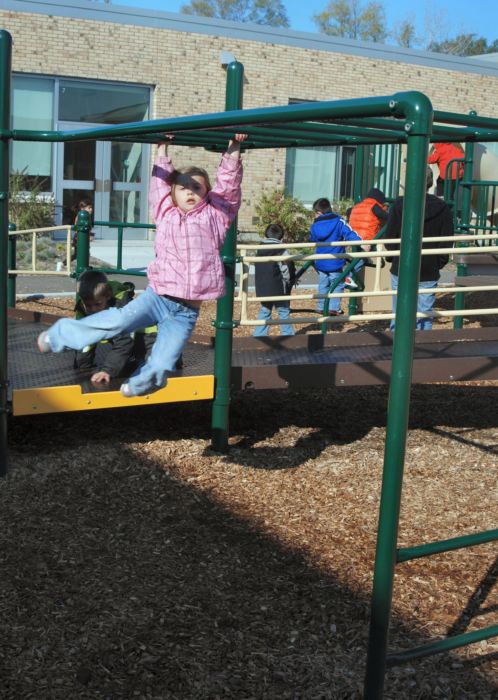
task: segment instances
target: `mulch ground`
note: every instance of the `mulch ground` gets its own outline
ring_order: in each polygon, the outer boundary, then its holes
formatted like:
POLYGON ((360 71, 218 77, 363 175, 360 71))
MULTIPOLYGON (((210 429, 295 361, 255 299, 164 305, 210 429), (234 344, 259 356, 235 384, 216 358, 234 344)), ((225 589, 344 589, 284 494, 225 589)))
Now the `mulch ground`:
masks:
MULTIPOLYGON (((362 697, 375 536, 384 445, 387 398, 386 386, 329 390, 246 392, 232 396, 230 452, 223 456, 210 450, 210 402, 12 419, 10 426, 10 475, 0 485, 2 583, 0 601, 2 698, 47 700, 84 699, 204 700, 229 699, 349 700, 362 697)), ((413 388, 399 542, 404 546, 496 528, 498 443, 497 383, 417 386, 413 388)), ((497 623, 498 565, 496 542, 398 565, 396 574, 390 647, 404 648, 497 623)), ((385 697, 394 700, 440 698, 489 700, 498 697, 498 639, 491 640, 393 669, 387 673, 385 697)), ((71 300, 39 300, 45 311, 70 314, 71 300)), ((208 332, 213 311, 206 305, 197 331, 208 332)), ((472 323, 494 323, 490 317, 472 323)))

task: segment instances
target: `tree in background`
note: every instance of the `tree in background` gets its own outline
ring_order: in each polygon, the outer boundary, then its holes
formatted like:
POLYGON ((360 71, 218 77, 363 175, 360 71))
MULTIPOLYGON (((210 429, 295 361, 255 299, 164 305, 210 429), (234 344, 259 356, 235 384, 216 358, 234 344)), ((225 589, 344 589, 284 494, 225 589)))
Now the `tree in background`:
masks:
POLYGON ((414 22, 411 18, 406 18, 396 25, 391 35, 395 39, 396 44, 404 48, 416 48, 420 43, 420 38, 417 36, 414 22))
POLYGON ((358 40, 378 42, 384 42, 388 35, 386 28, 386 19, 384 7, 380 2, 371 2, 364 4, 359 0, 331 0, 322 12, 312 17, 320 32, 332 36, 344 37, 358 40))
POLYGON ((498 52, 498 40, 494 40, 491 44, 488 44, 487 39, 483 37, 478 37, 473 33, 467 34, 460 34, 453 38, 447 38, 441 41, 433 41, 427 46, 427 50, 447 54, 452 54, 458 56, 470 56, 498 52))
POLYGON ((202 16, 223 19, 236 22, 247 22, 276 27, 290 27, 284 4, 279 0, 191 0, 188 4, 181 6, 181 12, 185 14, 202 16))
POLYGON ((425 13, 423 37, 417 35, 415 18, 411 14, 397 23, 393 29, 389 29, 387 22, 385 8, 381 1, 364 3, 359 0, 329 0, 324 10, 312 17, 320 32, 328 35, 366 41, 394 43, 405 48, 415 48, 460 56, 467 56, 498 52, 498 39, 488 44, 487 38, 479 37, 473 33, 460 33, 453 37, 449 35, 448 28, 450 21, 446 12, 429 8, 425 13))

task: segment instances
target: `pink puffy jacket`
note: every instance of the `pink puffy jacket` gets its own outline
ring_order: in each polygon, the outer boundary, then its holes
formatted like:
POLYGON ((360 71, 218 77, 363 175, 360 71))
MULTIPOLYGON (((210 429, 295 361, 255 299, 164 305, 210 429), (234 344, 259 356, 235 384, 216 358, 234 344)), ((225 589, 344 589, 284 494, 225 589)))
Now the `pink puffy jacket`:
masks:
POLYGON ((149 264, 147 273, 150 285, 157 294, 166 294, 186 300, 204 300, 220 298, 225 292, 225 274, 220 252, 229 226, 237 214, 241 201, 242 165, 240 159, 224 154, 218 169, 215 186, 195 208, 185 213, 174 204, 171 195, 171 188, 167 181, 174 169, 169 156, 158 156, 153 169, 149 197, 151 216, 156 224, 155 251, 155 260, 149 264))

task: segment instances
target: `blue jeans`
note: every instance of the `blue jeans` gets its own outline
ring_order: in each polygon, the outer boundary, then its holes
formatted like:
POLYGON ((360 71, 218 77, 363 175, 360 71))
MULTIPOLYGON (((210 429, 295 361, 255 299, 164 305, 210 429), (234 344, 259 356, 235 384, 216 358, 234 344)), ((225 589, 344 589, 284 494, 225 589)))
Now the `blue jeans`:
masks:
MULTIPOLYGON (((419 294, 417 300, 417 312, 427 313, 431 313, 435 302, 435 294, 419 294)), ((416 318, 416 330, 428 330, 432 329, 433 318, 416 318)), ((430 281, 423 281, 419 282, 419 288, 430 289, 437 287, 437 280, 432 280, 430 281)), ((398 276, 391 274, 391 286, 393 290, 398 290, 398 276)), ((392 300, 392 308, 394 314, 396 311, 397 295, 393 295, 392 300)), ((395 319, 390 320, 390 330, 394 332, 395 326, 395 319)))
MULTIPOLYGON (((276 308, 278 315, 281 320, 288 320, 290 317, 290 301, 280 301, 276 302, 266 302, 261 304, 261 308, 257 319, 267 321, 271 319, 273 307, 276 308)), ((253 333, 254 337, 268 336, 270 325, 265 325, 263 326, 257 326, 253 333)), ((279 326, 281 335, 291 336, 295 334, 293 326, 289 324, 283 324, 279 326)))
POLYGON ((121 308, 114 307, 78 320, 64 318, 55 323, 48 331, 49 343, 53 352, 60 352, 67 348, 82 350, 85 346, 94 344, 104 339, 109 339, 121 333, 130 332, 157 324, 157 337, 150 354, 145 363, 138 368, 128 381, 131 394, 142 395, 155 391, 166 385, 168 374, 174 371, 176 363, 195 326, 200 310, 175 301, 167 297, 158 295, 149 286, 145 292, 121 308))
MULTIPOLYGON (((319 283, 318 290, 319 294, 328 294, 330 287, 334 282, 342 273, 342 271, 337 271, 327 272, 319 271, 319 283)), ((339 311, 341 308, 341 298, 329 298, 329 310, 339 311)), ((344 281, 341 281, 334 290, 334 293, 340 293, 344 291, 344 281)), ((319 299, 317 305, 317 310, 323 312, 325 299, 319 299)))

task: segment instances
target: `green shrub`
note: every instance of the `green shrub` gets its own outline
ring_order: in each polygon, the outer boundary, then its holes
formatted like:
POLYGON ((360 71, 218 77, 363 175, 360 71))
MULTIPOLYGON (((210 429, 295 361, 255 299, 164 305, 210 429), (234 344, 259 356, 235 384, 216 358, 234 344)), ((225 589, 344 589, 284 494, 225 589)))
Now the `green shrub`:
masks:
POLYGON ((53 196, 48 197, 45 195, 41 196, 41 186, 36 186, 28 190, 25 175, 25 171, 15 171, 10 176, 9 218, 9 222, 16 225, 17 230, 22 230, 32 228, 40 228, 53 225, 54 221, 54 201, 53 196))
POLYGON ((287 194, 284 189, 277 189, 267 194, 263 194, 259 200, 255 205, 255 210, 259 218, 257 230, 262 237, 266 228, 269 224, 273 223, 281 225, 286 233, 285 241, 290 242, 295 242, 308 240, 309 236, 309 230, 313 217, 312 213, 297 199, 287 194))
POLYGON ((332 202, 332 208, 334 212, 338 214, 345 219, 346 215, 347 209, 353 206, 354 202, 352 199, 342 199, 332 202))

